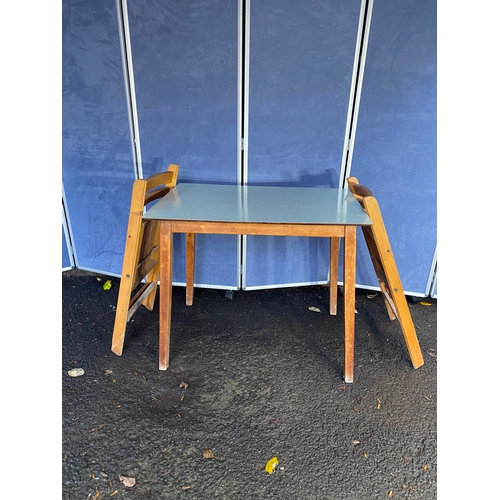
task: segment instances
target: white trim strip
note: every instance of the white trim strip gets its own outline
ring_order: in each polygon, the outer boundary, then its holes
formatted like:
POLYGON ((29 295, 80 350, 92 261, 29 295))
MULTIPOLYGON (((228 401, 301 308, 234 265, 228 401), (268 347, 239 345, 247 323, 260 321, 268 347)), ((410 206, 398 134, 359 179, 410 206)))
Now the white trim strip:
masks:
POLYGON ((128 13, 127 0, 116 0, 116 6, 118 18, 118 24, 120 35, 120 41, 125 88, 127 97, 127 103, 132 153, 134 164, 134 171, 135 179, 143 179, 142 161, 136 97, 133 67, 130 35, 128 13))
POLYGON ((74 245, 74 239, 68 209, 64 186, 64 181, 62 184, 62 223, 64 230, 68 252, 71 264, 74 267, 78 267, 78 260, 76 251, 76 247, 74 245))
POLYGON ((362 0, 358 30, 358 36, 356 44, 356 48, 349 104, 343 155, 339 183, 339 187, 346 187, 346 180, 350 175, 351 166, 354 147, 357 123, 366 58, 374 0, 362 0))

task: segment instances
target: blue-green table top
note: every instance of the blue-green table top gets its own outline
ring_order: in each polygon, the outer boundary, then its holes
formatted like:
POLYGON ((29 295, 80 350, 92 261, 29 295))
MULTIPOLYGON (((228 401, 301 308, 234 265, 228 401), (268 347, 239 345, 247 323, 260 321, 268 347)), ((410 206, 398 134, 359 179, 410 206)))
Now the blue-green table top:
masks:
POLYGON ((180 183, 144 214, 144 219, 221 222, 268 223, 301 224, 371 225, 372 222, 348 189, 265 186, 247 186, 180 183))

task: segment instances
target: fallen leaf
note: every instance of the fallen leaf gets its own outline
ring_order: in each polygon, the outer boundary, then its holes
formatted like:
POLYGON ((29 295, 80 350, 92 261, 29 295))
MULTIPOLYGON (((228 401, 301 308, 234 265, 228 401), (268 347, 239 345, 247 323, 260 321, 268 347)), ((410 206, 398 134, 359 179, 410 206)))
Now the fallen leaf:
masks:
POLYGON ((360 444, 360 441, 359 440, 355 440, 354 439, 353 444, 356 445, 360 444))
POLYGON ((265 471, 272 475, 276 467, 279 463, 277 457, 272 457, 272 458, 268 460, 265 466, 265 471))
POLYGON ((213 458, 217 458, 210 449, 205 449, 203 453, 203 457, 207 459, 213 458))
POLYGON ((432 303, 427 302, 423 301, 421 301, 420 304, 424 306, 432 306, 432 303))
POLYGON ((97 500, 100 495, 100 493, 96 488, 96 493, 92 498, 92 500, 97 500))
POLYGON ((133 487, 136 483, 136 482, 135 478, 129 477, 127 477, 119 475, 119 478, 122 483, 127 487, 133 487))
POLYGON ((116 490, 110 494, 110 497, 116 495, 118 492, 118 490, 116 490))
POLYGON ((364 458, 366 459, 368 456, 366 452, 364 452, 364 458))
POLYGON ((112 286, 112 284, 111 280, 107 280, 103 285, 103 289, 105 290, 109 290, 112 286))
POLYGON ((311 311, 320 313, 321 312, 319 308, 312 306, 311 305, 308 309, 311 311))
POLYGON ((377 294, 368 294, 365 296, 369 299, 371 299, 377 297, 377 294))
POLYGON ((182 486, 181 488, 182 490, 186 490, 191 488, 191 486, 182 486))
POLYGON ((108 369, 106 370, 105 371, 105 375, 109 375, 113 373, 112 370, 108 369))
POLYGON ((100 430, 106 426, 108 424, 102 424, 96 427, 92 428, 90 432, 95 432, 100 430))
POLYGON ((189 384, 185 382, 181 382, 179 386, 180 388, 187 389, 187 388, 189 385, 189 384))
POLYGON ((392 498, 393 494, 393 492, 391 489, 388 494, 388 497, 391 498, 392 498))
POLYGON ((72 377, 78 377, 84 375, 85 371, 81 368, 75 368, 68 371, 68 375, 72 377))

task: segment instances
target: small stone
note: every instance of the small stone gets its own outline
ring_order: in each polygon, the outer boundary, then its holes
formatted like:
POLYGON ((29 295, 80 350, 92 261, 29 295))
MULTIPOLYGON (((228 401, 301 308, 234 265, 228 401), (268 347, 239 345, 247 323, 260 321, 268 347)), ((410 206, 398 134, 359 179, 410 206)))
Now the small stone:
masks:
POLYGON ((85 371, 81 368, 75 368, 68 371, 68 375, 72 377, 78 377, 84 375, 85 371))

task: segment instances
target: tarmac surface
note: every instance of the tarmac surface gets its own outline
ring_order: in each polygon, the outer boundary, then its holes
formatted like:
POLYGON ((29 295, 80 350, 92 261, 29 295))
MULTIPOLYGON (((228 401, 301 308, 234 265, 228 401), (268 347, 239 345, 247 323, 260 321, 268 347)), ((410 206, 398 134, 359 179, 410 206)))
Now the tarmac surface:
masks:
POLYGON ((343 500, 404 499, 431 500, 437 498, 437 301, 430 298, 408 302, 426 364, 416 370, 412 367, 399 323, 390 321, 380 293, 358 289, 356 293, 356 326, 354 384, 343 382, 343 296, 339 294, 339 316, 328 315, 328 287, 314 286, 235 292, 232 300, 221 290, 195 288, 194 305, 185 306, 185 288, 174 287, 170 360, 168 371, 158 370, 158 296, 153 312, 141 307, 129 323, 122 357, 111 352, 111 340, 120 279, 70 270, 62 275, 62 498, 67 500, 138 499, 339 499, 343 500), (265 470, 266 463, 275 456, 279 462, 271 475, 265 470), (78 367, 84 374, 74 378, 67 373, 78 367), (110 279, 111 289, 102 287, 110 279))

